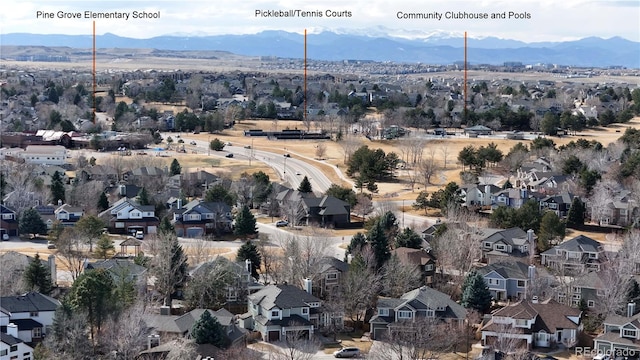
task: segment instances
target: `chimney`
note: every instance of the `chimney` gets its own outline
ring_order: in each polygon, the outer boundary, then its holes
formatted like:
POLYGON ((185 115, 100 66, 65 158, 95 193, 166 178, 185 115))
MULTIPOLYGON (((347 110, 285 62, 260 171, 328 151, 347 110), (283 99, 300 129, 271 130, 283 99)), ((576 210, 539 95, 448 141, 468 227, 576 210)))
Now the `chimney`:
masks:
POLYGON ((160 339, 158 334, 152 334, 147 337, 148 343, 148 349, 159 346, 160 339))
POLYGON ((307 293, 312 294, 312 283, 311 279, 307 278, 304 278, 303 281, 304 289, 307 293))
POLYGON ((537 304, 538 302, 538 298, 537 296, 533 296, 532 298, 532 302, 533 304, 537 304))
POLYGON ((172 307, 163 305, 163 306, 160 307, 160 315, 171 315, 171 308, 172 307))
POLYGON ((530 264, 534 263, 536 244, 535 243, 535 235, 534 230, 530 229, 528 230, 527 231, 527 240, 529 256, 530 264))
POLYGON ((245 259, 245 265, 246 269, 250 274, 252 271, 252 269, 251 264, 252 264, 250 259, 245 259))
POLYGON ((487 183, 484 187, 484 195, 483 202, 482 204, 486 206, 486 205, 490 205, 491 193, 491 186, 488 184, 487 183))
POLYGON ((529 265, 528 270, 528 279, 530 282, 531 285, 535 279, 536 271, 536 266, 534 265, 529 265))
POLYGON ((48 260, 47 260, 50 272, 51 280, 53 285, 57 285, 57 270, 55 260, 55 255, 52 254, 48 256, 48 260))
POLYGON ((635 313, 635 302, 629 302, 627 305, 627 317, 632 317, 635 313))
POLYGON ((58 206, 62 206, 63 204, 62 199, 58 199, 58 203, 57 201, 58 206))
POLYGON ((13 336, 14 338, 18 338, 18 326, 13 323, 9 323, 7 326, 6 334, 13 336))
POLYGON ((177 199, 177 208, 179 211, 182 207, 182 199, 177 199))
POLYGON ((120 185, 119 186, 119 195, 121 196, 125 196, 126 194, 126 186, 122 184, 120 185))

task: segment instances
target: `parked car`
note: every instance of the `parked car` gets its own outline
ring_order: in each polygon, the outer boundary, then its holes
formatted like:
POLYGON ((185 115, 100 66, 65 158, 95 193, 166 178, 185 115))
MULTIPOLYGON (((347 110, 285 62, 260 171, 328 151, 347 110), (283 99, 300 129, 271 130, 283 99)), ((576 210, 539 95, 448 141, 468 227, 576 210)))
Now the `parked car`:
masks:
POLYGON ((249 145, 245 145, 244 148, 247 149, 251 149, 251 146, 249 145))
POLYGON ((194 141, 192 141, 191 140, 190 145, 196 145, 198 144, 194 141))
POLYGON ((284 157, 288 157, 289 159, 290 155, 291 154, 286 153, 285 155, 284 153, 284 157))
POLYGON ((47 249, 56 249, 56 245, 55 242, 51 241, 48 241, 47 244, 47 249))
POLYGON ((289 225, 288 221, 284 220, 280 220, 275 223, 275 225, 278 227, 285 227, 289 225))
POLYGON ((137 232, 136 230, 135 237, 137 239, 142 239, 144 238, 144 234, 143 231, 139 230, 137 232))
POLYGON ((225 157, 230 158, 234 157, 233 156, 233 153, 229 153, 225 155, 225 157))
POLYGON ((7 233, 3 233, 2 236, 2 240, 4 241, 8 241, 9 239, 9 235, 7 233))
POLYGON ((361 354, 359 349, 355 347, 346 347, 334 352, 333 354, 335 358, 348 358, 359 357, 361 354))

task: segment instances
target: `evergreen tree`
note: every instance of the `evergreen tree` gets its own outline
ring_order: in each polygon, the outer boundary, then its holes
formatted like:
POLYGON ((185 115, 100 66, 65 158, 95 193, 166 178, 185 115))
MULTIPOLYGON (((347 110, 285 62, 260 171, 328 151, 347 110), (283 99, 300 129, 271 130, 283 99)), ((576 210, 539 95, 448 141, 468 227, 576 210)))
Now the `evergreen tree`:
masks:
POLYGON ((416 249, 420 249, 422 246, 422 239, 412 228, 406 227, 401 233, 396 236, 394 245, 396 247, 394 248, 405 247, 416 249))
POLYGON ((139 192, 137 195, 138 201, 140 204, 141 205, 151 205, 151 203, 149 195, 145 187, 143 187, 139 192))
POLYGON ((638 304, 640 301, 640 286, 636 280, 632 278, 629 282, 627 290, 626 298, 626 302, 629 303, 634 303, 638 304))
POLYGON ((492 297, 488 287, 482 275, 476 272, 472 272, 467 275, 467 279, 465 279, 461 304, 467 308, 471 308, 480 312, 484 313, 490 309, 492 300, 492 297))
POLYGON ((413 205, 412 206, 416 209, 424 209, 425 213, 425 215, 427 214, 427 210, 429 207, 429 196, 428 192, 423 190, 418 195, 413 205))
POLYGON ((250 241, 246 241, 238 250, 236 257, 236 262, 243 262, 247 260, 251 261, 251 271, 252 277, 258 280, 259 278, 258 270, 261 266, 261 255, 257 247, 254 243, 250 241))
POLYGON ((367 237, 368 242, 370 243, 376 260, 376 266, 379 270, 389 259, 391 255, 389 248, 389 243, 383 225, 381 221, 377 221, 370 231, 368 232, 367 237))
POLYGON ((111 275, 104 269, 96 269, 83 272, 76 280, 73 284, 70 295, 70 302, 77 311, 84 311, 87 315, 87 319, 90 325, 91 333, 91 338, 94 339, 95 329, 99 332, 102 324, 107 318, 112 311, 114 306, 113 297, 114 286, 111 275))
POLYGON ((364 234, 360 232, 359 232, 352 236, 350 243, 347 247, 347 254, 355 255, 359 253, 363 249, 366 244, 367 239, 366 238, 364 234))
POLYGON ((178 161, 178 160, 174 158, 170 166, 170 173, 172 176, 181 174, 181 170, 182 170, 181 166, 178 161))
POLYGON ((94 215, 85 215, 76 223, 75 227, 78 231, 84 238, 86 242, 90 245, 90 252, 93 252, 93 244, 96 239, 99 239, 103 232, 105 224, 100 218, 94 215))
POLYGON ((240 213, 238 213, 236 217, 235 224, 234 234, 238 236, 244 237, 250 235, 257 234, 256 220, 254 216, 250 211, 246 204, 242 209, 240 213))
POLYGON ((29 289, 32 289, 45 295, 49 295, 52 290, 52 282, 50 272, 48 268, 42 264, 38 252, 35 256, 31 261, 28 266, 25 270, 23 277, 26 284, 29 289))
POLYGON ((197 344, 211 344, 219 348, 224 348, 227 346, 224 328, 215 317, 212 316, 207 309, 196 322, 193 326, 191 334, 197 344))
POLYGON ((174 233, 175 231, 174 227, 167 216, 165 216, 160 223, 158 228, 159 232, 164 233, 174 233))
POLYGON ((63 203, 65 200, 65 188, 62 176, 60 172, 57 171, 52 175, 50 189, 51 193, 51 199, 52 203, 57 204, 60 199, 63 203))
POLYGON ((567 215, 567 226, 573 228, 578 228, 584 225, 584 218, 585 208, 583 203, 578 197, 574 197, 567 215))
POLYGON ((45 234, 47 231, 47 227, 40 215, 36 209, 31 208, 26 210, 25 210, 19 220, 19 231, 24 234, 34 234, 32 235, 41 234, 45 234))
POLYGON ((312 193, 312 186, 307 176, 304 176, 297 190, 302 193, 312 193))
POLYGON ((555 213, 551 211, 546 211, 541 220, 539 233, 538 234, 537 245, 537 249, 539 253, 543 252, 547 250, 551 247, 550 241, 558 237, 561 239, 565 236, 565 224, 555 213))
POLYGON ((232 193, 224 186, 220 184, 216 184, 208 190, 205 196, 205 201, 210 202, 222 202, 232 207, 236 202, 236 196, 232 193))
POLYGON ((97 204, 97 208, 99 212, 101 212, 106 210, 109 208, 109 204, 108 199, 105 192, 101 192, 97 204))
POLYGON ((97 242, 96 244, 96 248, 95 255, 100 258, 102 258, 106 260, 110 251, 115 251, 115 248, 113 242, 108 235, 104 234, 103 234, 97 242))

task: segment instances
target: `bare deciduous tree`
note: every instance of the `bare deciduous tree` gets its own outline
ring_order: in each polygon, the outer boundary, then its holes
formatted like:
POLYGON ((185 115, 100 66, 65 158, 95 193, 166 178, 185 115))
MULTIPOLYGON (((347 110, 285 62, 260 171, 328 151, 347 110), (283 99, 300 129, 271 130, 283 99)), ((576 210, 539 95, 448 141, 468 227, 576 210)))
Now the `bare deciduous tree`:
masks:
POLYGON ((111 351, 114 359, 125 360, 133 359, 145 348, 147 338, 151 333, 151 329, 144 321, 145 310, 142 303, 138 303, 127 309, 116 318, 111 318, 109 322, 104 327, 105 329, 100 339, 101 344, 111 351))
POLYGON ((316 159, 322 160, 325 157, 327 148, 325 143, 318 143, 315 147, 315 155, 316 159))
POLYGON ((394 298, 400 298, 405 293, 420 286, 423 283, 421 274, 416 265, 402 264, 397 256, 392 256, 390 260, 385 263, 382 269, 382 277, 381 281, 382 285, 382 291, 386 296, 394 298))
POLYGON ((281 215, 284 216, 289 223, 289 226, 296 226, 300 225, 302 220, 306 217, 306 211, 302 199, 298 198, 291 198, 293 199, 288 199, 283 202, 280 208, 281 215))
POLYGON ((389 333, 382 343, 380 347, 378 347, 373 355, 373 359, 386 360, 405 360, 438 359, 444 354, 452 351, 463 338, 464 327, 460 325, 443 323, 440 319, 424 317, 409 321, 390 325, 389 333))
POLYGON ((154 236, 150 237, 146 242, 154 242, 154 249, 156 252, 153 257, 151 263, 151 271, 155 278, 154 285, 157 292, 163 296, 163 302, 165 306, 171 306, 172 298, 171 296, 177 288, 184 283, 186 275, 187 258, 178 242, 175 233, 165 232, 161 232, 154 236))
POLYGON ((0 294, 3 296, 18 295, 27 291, 27 287, 23 279, 24 269, 29 265, 19 260, 24 256, 13 251, 3 254, 0 262, 2 265, 2 271, 0 271, 0 294))
POLYGON ((343 298, 345 315, 356 324, 361 324, 365 316, 366 311, 375 307, 375 302, 378 292, 381 278, 379 274, 374 271, 375 265, 375 258, 370 248, 367 245, 358 256, 362 256, 363 266, 351 266, 349 271, 343 279, 340 288, 343 298))
POLYGON ((432 148, 427 157, 417 164, 416 169, 418 173, 419 182, 422 183, 425 188, 432 184, 431 179, 437 170, 437 164, 435 159, 435 155, 432 148))
MULTIPOLYGON (((314 339, 309 339, 308 333, 303 330, 293 330, 286 332, 282 346, 273 348, 270 354, 270 358, 281 360, 311 360, 322 346, 314 339)), ((295 328, 296 324, 295 323, 290 325, 290 327, 295 328)))
POLYGON ((356 214, 361 215, 363 219, 370 213, 374 210, 373 206, 373 202, 370 195, 361 193, 356 195, 357 202, 353 210, 356 214))
POLYGON ((70 273, 73 281, 82 273, 85 259, 87 258, 83 244, 84 243, 82 238, 78 233, 75 228, 65 228, 56 243, 57 249, 56 255, 67 269, 70 273))

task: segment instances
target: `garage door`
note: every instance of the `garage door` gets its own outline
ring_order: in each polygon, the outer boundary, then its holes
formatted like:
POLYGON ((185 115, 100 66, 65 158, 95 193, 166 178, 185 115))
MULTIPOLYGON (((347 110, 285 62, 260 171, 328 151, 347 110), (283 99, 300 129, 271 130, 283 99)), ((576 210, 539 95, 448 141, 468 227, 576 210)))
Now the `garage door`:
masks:
POLYGON ((186 237, 192 238, 201 237, 203 233, 203 232, 202 228, 197 227, 193 227, 191 228, 187 228, 186 235, 186 237))
POLYGON ((279 341, 280 339, 280 331, 269 331, 268 336, 268 341, 270 342, 275 341, 279 341))

